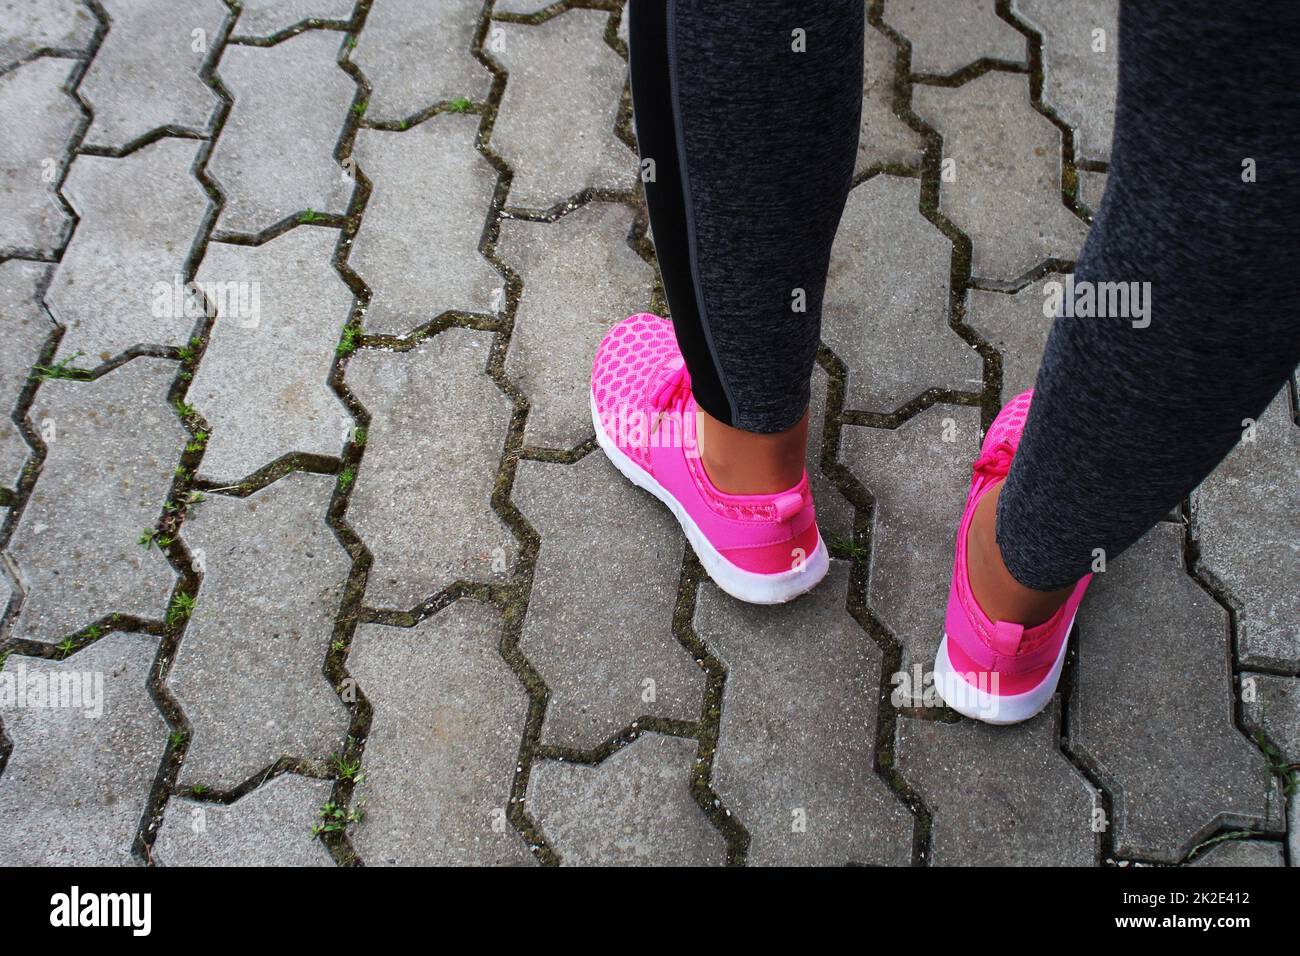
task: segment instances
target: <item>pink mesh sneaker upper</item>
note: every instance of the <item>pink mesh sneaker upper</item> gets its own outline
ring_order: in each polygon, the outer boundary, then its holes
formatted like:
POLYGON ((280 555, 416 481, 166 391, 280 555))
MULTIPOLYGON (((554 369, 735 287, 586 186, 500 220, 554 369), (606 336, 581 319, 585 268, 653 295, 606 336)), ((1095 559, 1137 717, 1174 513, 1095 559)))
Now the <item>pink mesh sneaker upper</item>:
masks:
POLYGON ((612 328, 599 345, 593 364, 591 387, 597 410, 609 434, 616 439, 619 448, 647 471, 650 466, 648 450, 643 443, 636 442, 631 419, 635 413, 648 414, 651 385, 666 364, 680 356, 672 326, 668 320, 649 313, 633 314, 612 328), (618 425, 620 421, 628 425, 620 436, 618 425))

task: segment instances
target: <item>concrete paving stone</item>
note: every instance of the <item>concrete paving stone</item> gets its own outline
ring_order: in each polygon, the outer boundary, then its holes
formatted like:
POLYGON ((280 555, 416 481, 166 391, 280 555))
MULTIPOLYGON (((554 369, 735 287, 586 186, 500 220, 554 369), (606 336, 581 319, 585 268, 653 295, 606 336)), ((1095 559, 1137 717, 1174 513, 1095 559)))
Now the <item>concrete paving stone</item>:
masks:
POLYGON ((645 714, 691 721, 699 718, 704 679, 702 670, 672 634, 671 625, 683 555, 683 536, 668 510, 624 479, 597 450, 572 466, 520 461, 512 499, 542 537, 520 647, 551 692, 541 737, 545 743, 591 750, 645 714))
POLYGON ((1069 748, 1096 768, 1112 795, 1114 814, 1112 833, 1116 855, 1175 863, 1217 828, 1279 830, 1281 814, 1262 754, 1234 724, 1229 623, 1226 612, 1188 576, 1183 566, 1182 528, 1162 522, 1096 577, 1078 618, 1078 657, 1070 711, 1069 748))
POLYGON ((500 614, 489 606, 462 599, 408 630, 372 624, 358 626, 347 667, 375 711, 363 759, 364 779, 353 801, 365 800, 364 818, 352 831, 353 845, 367 865, 525 865, 533 862, 527 843, 506 817, 529 703, 526 691, 499 653, 502 625, 500 614))
POLYGON ((234 102, 206 168, 226 199, 217 227, 219 232, 244 234, 256 233, 310 210, 317 214, 344 214, 354 189, 351 178, 333 156, 356 89, 353 79, 336 64, 342 35, 334 31, 310 30, 270 47, 229 45, 224 50, 217 71, 234 102))
POLYGON ((340 331, 349 316, 354 296, 333 267, 336 230, 299 226, 259 247, 211 243, 195 278, 203 289, 230 289, 229 283, 239 283, 240 302, 230 293, 214 321, 207 350, 185 397, 210 425, 210 437, 199 470, 204 477, 235 481, 292 452, 338 455, 351 434, 352 418, 328 383, 340 331))
POLYGON ((828 541, 834 535, 846 540, 851 538, 854 520, 854 509, 824 473, 820 465, 822 452, 827 399, 828 376, 818 364, 813 369, 810 406, 809 439, 806 454, 806 468, 816 505, 817 521, 821 535, 828 541))
POLYGON ((1300 430, 1291 417, 1289 391, 1284 387, 1254 425, 1254 441, 1241 441, 1191 496, 1194 536, 1200 547, 1199 569, 1219 585, 1237 610, 1238 655, 1244 666, 1271 666, 1294 670, 1300 668, 1300 590, 1296 586, 1297 552, 1300 544, 1300 430))
POLYGON ((1026 389, 1033 387, 1054 317, 1044 315, 1044 304, 1048 300, 1043 288, 1050 282, 1064 283, 1065 275, 1051 272, 1014 293, 994 292, 976 289, 969 289, 966 307, 965 322, 999 352, 1002 358, 1002 382, 1000 400, 1004 403, 1026 389))
POLYGON ((1026 37, 997 15, 995 0, 949 0, 940 4, 932 0, 889 0, 882 15, 884 23, 906 37, 912 44, 911 70, 914 74, 949 75, 983 58, 990 58, 1027 66, 1026 37))
MULTIPOLYGON (((12 416, 23 388, 27 385, 32 368, 55 327, 40 303, 39 286, 50 268, 46 264, 10 259, 0 265, 0 332, 5 346, 0 351, 0 487, 16 488, 21 470, 32 453, 12 416)), ((34 420, 33 425, 39 432, 42 422, 34 420)))
POLYGON ((1012 282, 1047 258, 1075 259, 1086 235, 1087 226, 1061 202, 1060 131, 1030 103, 1028 76, 993 71, 955 88, 915 86, 912 105, 916 113, 943 136, 943 160, 952 160, 953 181, 940 182, 940 212, 972 240, 971 267, 973 277, 1012 282))
POLYGON ((292 773, 275 777, 229 805, 199 802, 183 797, 171 797, 151 855, 153 863, 160 866, 333 866, 333 861, 326 847, 310 832, 319 819, 319 808, 331 799, 332 781, 306 778, 292 773))
POLYGON ((491 334, 452 327, 432 337, 410 352, 398 353, 364 350, 351 359, 347 375, 349 387, 370 414, 365 454, 348 507, 347 521, 373 554, 365 601, 372 606, 409 609, 458 580, 503 581, 518 555, 515 538, 490 504, 513 404, 485 372, 492 341, 491 334))
POLYGON ((139 633, 111 633, 62 662, 11 655, 0 674, 26 686, 26 694, 0 697, 0 718, 13 749, 0 782, 0 857, 7 866, 131 866, 131 850, 166 744, 168 730, 146 687, 157 648, 157 638, 139 633), (61 704, 35 704, 35 686, 50 694, 58 680, 61 704), (69 687, 81 693, 81 707, 70 693, 69 687))
POLYGON ((93 39, 98 22, 90 9, 78 0, 0 0, 0 71, 8 70, 15 63, 33 56, 44 50, 75 52, 84 51, 93 39))
POLYGON ((330 476, 293 472, 244 499, 212 494, 190 511, 183 529, 184 540, 203 575, 197 601, 167 682, 194 729, 178 782, 183 787, 199 784, 222 789, 232 789, 284 757, 323 761, 342 750, 349 715, 322 670, 351 561, 324 519, 335 480, 330 476))
POLYGON ((630 45, 630 17, 627 6, 625 3, 616 32, 617 37, 626 45, 630 45))
POLYGON ((558 0, 495 0, 492 11, 496 14, 503 13, 529 15, 538 13, 555 4, 558 0))
POLYGON ((1285 863, 1281 844, 1267 841, 1236 839, 1221 842, 1198 854, 1190 865, 1202 867, 1283 867, 1285 863))
POLYGON ((81 351, 87 358, 75 363, 90 367, 143 343, 170 346, 185 344, 197 320, 175 305, 172 289, 178 286, 211 200, 191 172, 202 143, 166 137, 120 159, 80 155, 72 165, 62 191, 80 219, 45 296, 53 318, 67 329, 58 347, 59 360, 81 351))
POLYGON ((399 121, 438 103, 462 97, 477 101, 487 98, 493 76, 488 68, 475 57, 472 49, 483 8, 482 0, 442 0, 434 4, 423 0, 387 0, 372 7, 351 59, 372 84, 365 118, 375 122, 399 121))
POLYGON ((1008 727, 994 727, 968 719, 955 724, 906 717, 899 721, 896 762, 902 778, 915 788, 932 815, 930 864, 937 866, 1089 866, 1097 864, 1101 830, 1094 831, 1095 812, 1104 807, 1099 796, 1059 749, 1055 719, 1050 708, 1028 722, 1008 727))
POLYGON ((1288 807, 1288 851, 1292 866, 1300 866, 1300 788, 1297 788, 1290 797, 1288 807))
POLYGON ((91 382, 52 380, 40 384, 29 419, 45 432, 48 452, 36 485, 17 524, 10 548, 26 596, 12 633, 17 637, 54 642, 115 612, 153 620, 162 620, 176 575, 158 548, 139 545, 140 534, 157 523, 188 436, 165 397, 177 370, 176 362, 140 357, 91 382))
POLYGON ((1086 170, 1079 170, 1079 199, 1095 214, 1099 211, 1108 177, 1106 173, 1091 172, 1086 170))
POLYGON ((450 310, 491 314, 504 310, 504 280, 479 250, 499 174, 474 147, 478 126, 477 116, 443 113, 402 132, 361 129, 352 152, 360 170, 372 182, 372 190, 348 262, 373 292, 365 314, 366 331, 400 336, 450 310))
MULTIPOLYGON (((1300 679, 1262 674, 1246 673, 1241 675, 1239 696, 1242 701, 1243 725, 1256 741, 1261 730, 1270 745, 1277 748, 1279 762, 1292 766, 1300 764, 1300 679)), ((1300 785, 1297 786, 1289 801, 1288 827, 1291 865, 1300 865, 1300 785)), ((1300 783, 1300 770, 1290 770, 1291 778, 1296 784, 1300 783)))
POLYGON ((595 766, 544 760, 533 765, 527 801, 530 812, 564 865, 591 866, 634 865, 679 866, 721 865, 725 860, 725 842, 720 832, 713 828, 690 794, 689 784, 698 744, 692 740, 647 733, 595 766))
POLYGON ((868 23, 864 35, 864 76, 862 113, 855 174, 879 164, 892 163, 919 166, 924 150, 924 143, 920 134, 907 125, 894 111, 896 63, 899 48, 886 36, 868 23))
POLYGON ((928 673, 941 639, 952 566, 955 535, 969 485, 971 465, 977 456, 981 437, 977 408, 936 404, 893 429, 846 426, 843 431, 841 458, 875 500, 871 530, 872 546, 867 593, 867 605, 902 645, 902 669, 908 671, 917 663, 928 673))
POLYGON ((852 190, 833 246, 823 311, 822 339, 849 367, 845 408, 889 413, 934 386, 957 390, 978 390, 981 381, 982 359, 948 324, 948 302, 952 247, 950 241, 919 213, 920 182, 915 179, 878 175, 852 190))
POLYGON ((1043 85, 1042 100, 1074 130, 1075 156, 1079 159, 1108 162, 1113 131, 1118 67, 1118 0, 1012 0, 1012 10, 1042 35, 1043 85))
POLYGON ((200 70, 230 9, 218 0, 102 0, 112 23, 78 90, 89 105, 93 118, 83 143, 117 150, 160 127, 179 127, 200 135, 208 133, 220 100, 200 77, 200 70), (203 31, 197 39, 193 31, 203 31))
POLYGON ((629 191, 637 187, 638 158, 615 133, 628 64, 603 38, 609 15, 603 11, 574 8, 537 25, 497 22, 492 30, 500 30, 500 50, 489 46, 489 52, 509 73, 490 143, 515 172, 506 202, 513 207, 548 209, 587 189, 629 191))
POLYGON ((712 786, 725 806, 752 836, 747 859, 750 864, 801 865, 907 865, 911 861, 913 817, 874 769, 881 654, 877 646, 845 609, 849 565, 835 560, 828 578, 812 593, 784 606, 762 607, 737 602, 709 583, 701 587, 694 621, 697 634, 725 665, 727 675, 712 786))
MULTIPOLYGON (((241 0, 241 13, 233 32, 237 38, 253 38, 264 39, 308 21, 324 21, 335 24, 347 23, 353 14, 355 0, 241 0)), ((335 34, 335 41, 341 39, 335 34)))
POLYGON ((628 315, 645 309, 650 300, 654 271, 627 243, 634 212, 622 204, 588 203, 552 223, 509 220, 503 222, 496 253, 522 276, 523 286, 504 369, 531 402, 524 438, 529 445, 571 448, 593 433, 590 409, 590 374, 596 348, 607 330, 628 315))
POLYGON ((64 88, 77 64, 74 60, 44 57, 31 62, 0 76, 0 116, 6 117, 0 147, 0 256, 18 254, 52 256, 63 244, 72 225, 55 192, 63 170, 65 151, 83 117, 77 102, 64 88))

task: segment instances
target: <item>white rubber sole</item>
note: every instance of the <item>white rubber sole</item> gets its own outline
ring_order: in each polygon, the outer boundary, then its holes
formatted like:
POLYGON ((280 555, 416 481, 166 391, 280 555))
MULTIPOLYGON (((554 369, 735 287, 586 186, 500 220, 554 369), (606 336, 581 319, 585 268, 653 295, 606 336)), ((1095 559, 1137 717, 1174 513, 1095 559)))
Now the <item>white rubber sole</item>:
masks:
POLYGON ((647 491, 668 507, 679 523, 692 547, 710 577, 723 591, 741 601, 764 605, 785 603, 815 587, 826 575, 829 569, 829 554, 819 534, 816 548, 801 567, 789 571, 767 574, 746 571, 725 558, 708 540, 698 526, 673 495, 617 447, 603 429, 593 395, 591 399, 592 418, 598 443, 614 466, 635 485, 647 491))
POLYGON ((1068 636, 1074 622, 1072 618, 1064 640, 1050 670, 1036 687, 1018 694, 1001 695, 969 683, 962 674, 956 670, 948 655, 948 640, 946 632, 936 655, 933 678, 936 691, 948 706, 962 715, 993 725, 1004 725, 1022 722, 1035 716, 1050 702, 1058 685, 1069 643, 1068 636))

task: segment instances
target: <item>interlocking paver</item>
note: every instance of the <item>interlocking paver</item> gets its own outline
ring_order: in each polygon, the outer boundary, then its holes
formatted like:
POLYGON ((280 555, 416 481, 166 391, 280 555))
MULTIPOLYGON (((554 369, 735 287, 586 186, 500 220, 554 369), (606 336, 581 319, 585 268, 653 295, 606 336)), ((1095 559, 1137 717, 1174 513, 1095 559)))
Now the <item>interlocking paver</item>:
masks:
POLYGON ((849 426, 843 432, 841 458, 875 501, 871 531, 872 547, 867 594, 868 606, 902 644, 902 668, 909 671, 916 662, 929 671, 940 640, 950 580, 955 530, 968 490, 971 464, 977 456, 980 438, 979 411, 968 407, 936 405, 913 417, 894 430, 849 426))
POLYGON ((1184 572, 1182 527, 1162 522, 1097 576, 1078 618, 1078 660, 1070 716, 1069 746, 1097 769, 1114 802, 1113 838, 1116 854, 1175 863, 1222 823, 1231 828, 1277 830, 1279 812, 1261 752, 1233 725, 1228 614, 1184 572))
POLYGON ((150 697, 146 684, 157 649, 157 638, 135 633, 112 633, 61 662, 11 655, 0 672, 0 680, 22 678, 26 697, 0 700, 0 718, 13 748, 0 781, 0 859, 12 866, 54 865, 96 866, 132 864, 131 849, 166 744, 167 727, 150 697), (60 701, 76 703, 73 688, 81 692, 81 706, 49 706, 34 703, 34 684, 59 695, 60 701))
POLYGON ((972 391, 980 386, 981 357, 947 325, 951 242, 918 211, 920 183, 915 179, 878 175, 852 190, 833 246, 824 307, 822 338, 848 366, 846 407, 887 413, 932 387, 972 391))
POLYGON ((340 330, 348 317, 354 296, 332 266, 337 231, 301 225, 259 247, 210 243, 196 278, 202 289, 230 289, 230 283, 239 283, 240 303, 234 304, 235 292, 225 294, 226 308, 217 312, 206 353, 185 397, 212 427, 199 472, 208 478, 237 480, 291 452, 337 455, 350 435, 351 416, 327 383, 340 330))
POLYGON ((776 609, 746 605, 727 596, 710 583, 701 588, 695 618, 695 631, 725 666, 727 675, 712 786, 725 805, 752 837, 747 859, 750 864, 839 865, 854 863, 907 865, 911 858, 913 817, 874 769, 881 653, 845 608, 849 565, 836 560, 827 579, 811 594, 776 609))
POLYGON ((1043 82, 1042 100, 1075 130, 1075 154, 1077 158, 1106 162, 1109 158, 1113 129, 1118 67, 1118 0, 1013 0, 1012 5, 1016 13, 1042 34, 1043 82))
POLYGON ((210 44, 230 10, 217 0, 101 0, 112 23, 78 90, 89 105, 93 118, 84 141, 87 145, 117 150, 158 128, 171 127, 201 135, 207 132, 219 103, 215 92, 204 83, 198 73, 208 56, 210 44))
POLYGON ((333 861, 322 843, 310 833, 322 805, 330 799, 332 785, 329 781, 309 779, 295 774, 280 774, 229 805, 200 802, 180 796, 170 799, 151 854, 155 866, 332 866, 333 861))
POLYGON ((78 0, 0 0, 0 71, 6 70, 15 63, 46 50, 77 52, 87 48, 95 35, 97 20, 89 8, 78 0))
POLYGON ((16 636, 53 642, 115 612, 153 620, 162 619, 176 574, 158 548, 139 545, 142 532, 157 523, 188 435, 165 399, 177 369, 175 362, 140 357, 90 383, 65 380, 46 381, 39 387, 29 418, 46 432, 47 455, 37 484, 19 520, 10 547, 26 597, 13 629, 16 636))
POLYGON ((548 7, 556 4, 557 0, 495 0, 493 7, 493 13, 521 14, 526 15, 534 14, 543 11, 548 7))
POLYGON ((365 779, 356 792, 366 801, 364 819, 353 831, 353 845, 367 865, 501 865, 533 862, 525 841, 506 817, 528 703, 527 693, 498 651, 503 623, 497 610, 463 599, 408 630, 370 624, 357 628, 347 666, 374 710, 363 761, 365 779))
POLYGON ((483 7, 482 0, 440 0, 434 4, 423 0, 387 0, 372 7, 352 58, 372 85, 365 117, 374 122, 398 121, 442 102, 462 97, 472 100, 483 100, 491 86, 491 71, 473 55, 472 48, 483 7))
POLYGON ((189 140, 164 138, 120 159, 80 155, 71 166, 63 190, 80 220, 54 275, 45 300, 55 320, 67 329, 57 349, 61 359, 83 351, 90 366, 140 344, 181 345, 186 341, 197 319, 176 305, 173 289, 179 286, 210 200, 191 171, 201 145, 189 140))
POLYGON ((1066 281, 1063 274, 1051 273, 1029 284, 1014 294, 974 289, 968 291, 965 322, 1000 353, 1002 360, 1002 374, 1001 401, 1005 402, 1021 392, 1033 386, 1054 317, 1044 314, 1044 304, 1049 300, 1043 289, 1049 283, 1066 281))
MULTIPOLYGON (((19 260, 10 260, 0 265, 0 332, 5 346, 0 351, 0 486, 15 488, 21 469, 28 459, 30 450, 12 416, 21 391, 27 384, 32 367, 55 327, 40 304, 39 285, 48 271, 47 265, 19 260)), ((33 421, 33 427, 41 431, 41 421, 33 421)))
POLYGON ((167 683, 194 729, 178 783, 230 789, 286 757, 321 761, 341 751, 348 724, 347 711, 322 671, 350 562, 324 518, 334 482, 330 476, 292 473, 244 499, 212 495, 190 511, 182 536, 203 576, 197 601, 167 683))
POLYGON ((365 316, 367 332, 404 335, 449 310, 493 314, 503 309, 504 280, 479 250, 498 175, 489 162, 474 149, 478 117, 444 112, 402 133, 363 129, 358 134, 352 156, 373 187, 348 263, 373 291, 365 316))
POLYGON ((721 864, 725 857, 724 839, 710 824, 689 793, 689 781, 698 745, 695 741, 647 733, 595 766, 549 761, 533 764, 527 800, 528 808, 564 865, 640 865, 691 866, 721 864))
POLYGON ((77 63, 68 59, 40 58, 0 76, 0 116, 6 117, 4 133, 0 137, 0 182, 5 200, 0 205, 0 255, 20 254, 50 256, 63 244, 71 224, 54 191, 63 169, 66 149, 83 116, 74 98, 63 89, 77 63))
POLYGON ((934 865, 1036 866, 1085 866, 1097 863, 1101 828, 1094 830, 1094 813, 1103 806, 1099 796, 1059 750, 1056 721, 1050 708, 1028 722, 1010 727, 994 727, 966 719, 956 724, 902 717, 898 726, 897 767, 903 778, 915 788, 932 815, 930 863, 934 865))
POLYGON ((1221 586, 1237 612, 1238 652, 1242 663, 1300 669, 1300 590, 1296 586, 1296 550, 1300 535, 1300 510, 1297 506, 1297 490, 1300 486, 1300 429, 1292 420, 1289 390, 1284 388, 1254 424, 1250 439, 1240 442, 1217 469, 1194 491, 1191 499, 1195 536, 1200 548, 1199 568, 1221 586))
POLYGON ((868 23, 864 33, 864 79, 862 113, 855 172, 859 173, 875 165, 887 163, 916 166, 920 163, 924 147, 921 135, 906 124, 894 111, 896 62, 899 48, 887 37, 868 23))
POLYGON ((509 73, 490 144, 510 165, 514 173, 507 202, 510 206, 545 210, 587 189, 630 190, 636 185, 638 164, 634 152, 614 134, 628 65, 603 39, 608 15, 598 10, 571 9, 539 25, 499 23, 492 29, 501 31, 501 49, 489 51, 509 73))
POLYGON ((814 366, 811 384, 809 438, 806 454, 806 468, 816 504, 817 523, 824 539, 838 536, 847 540, 853 533, 854 509, 825 474, 820 465, 823 446, 824 425, 827 406, 828 376, 820 366, 814 366))
POLYGON ((1240 682, 1244 726, 1257 741, 1263 733, 1266 743, 1277 750, 1271 762, 1289 768, 1281 772, 1289 776, 1293 786, 1288 813, 1288 832, 1292 865, 1300 865, 1300 768, 1300 708, 1300 679, 1261 674, 1242 674, 1240 682))
POLYGON ((1221 842, 1202 852, 1191 862, 1191 866, 1212 867, 1280 867, 1285 865, 1281 844, 1257 840, 1235 839, 1221 842))
POLYGON ((704 674, 672 634, 671 626, 683 550, 683 537, 667 510, 621 477, 599 451, 592 453, 573 466, 520 461, 512 498, 542 538, 520 648, 548 685, 551 694, 542 734, 543 742, 581 748, 595 747, 643 715, 698 720, 704 674))
POLYGON ((352 180, 333 156, 355 89, 354 81, 336 64, 342 35, 329 30, 309 30, 271 47, 227 46, 216 71, 235 101, 206 168, 226 198, 217 226, 220 233, 257 233, 310 210, 316 214, 344 214, 352 192, 352 180))
POLYGON ((366 604, 382 607, 410 608, 457 580, 503 580, 514 563, 517 549, 511 532, 489 505, 513 405, 485 372, 492 336, 454 327, 432 337, 414 350, 397 354, 365 349, 352 359, 347 372, 348 385, 372 417, 366 433, 366 452, 349 505, 347 520, 375 558, 367 579, 366 604))
POLYGON ((644 310, 649 304, 654 271, 626 242, 634 215, 627 206, 609 203, 589 203, 551 224, 509 220, 503 223, 496 253, 523 276, 523 287, 505 364, 506 373, 528 397, 531 405, 525 431, 527 444, 570 448, 592 434, 590 406, 590 373, 595 351, 606 330, 629 314, 644 310))
POLYGON ((918 115, 942 134, 944 161, 952 160, 953 181, 941 182, 939 210, 972 240, 971 271, 977 277, 1011 282, 1048 258, 1074 260, 1086 234, 1086 225, 1063 204, 1061 196, 1060 131, 1031 105, 1027 76, 991 71, 956 88, 914 87, 913 106, 918 115))
POLYGON ((951 0, 940 4, 930 0, 889 0, 884 10, 883 21, 908 39, 912 46, 911 70, 915 74, 949 75, 981 59, 989 58, 1023 65, 1027 63, 1026 38, 1010 24, 998 17, 994 0, 951 0))
POLYGON ((339 24, 348 22, 352 17, 355 0, 241 0, 241 14, 236 24, 234 32, 237 38, 250 38, 265 39, 305 23, 317 21, 339 24))
POLYGON ((1079 170, 1079 199, 1096 214, 1100 209, 1106 183, 1108 178, 1107 174, 1081 170, 1079 170))

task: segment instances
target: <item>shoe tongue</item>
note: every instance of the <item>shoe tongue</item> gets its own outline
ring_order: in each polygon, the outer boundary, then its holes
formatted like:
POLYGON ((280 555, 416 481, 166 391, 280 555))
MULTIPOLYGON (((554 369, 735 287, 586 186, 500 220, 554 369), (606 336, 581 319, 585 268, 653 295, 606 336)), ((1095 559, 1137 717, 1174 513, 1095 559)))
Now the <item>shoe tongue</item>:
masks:
POLYGON ((997 653, 1005 655, 1015 655, 1019 649, 1024 633, 1024 626, 1011 622, 997 621, 991 636, 990 645, 997 653))

